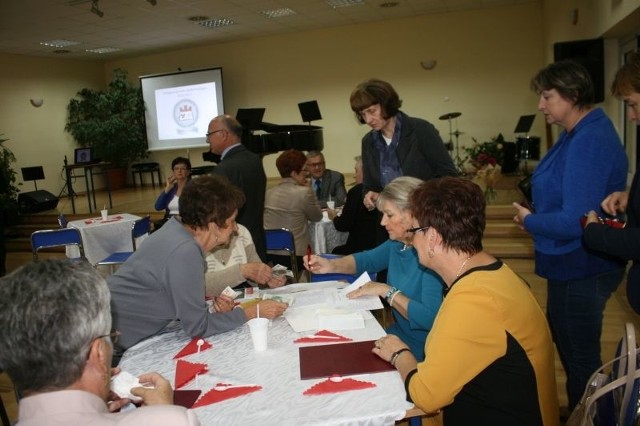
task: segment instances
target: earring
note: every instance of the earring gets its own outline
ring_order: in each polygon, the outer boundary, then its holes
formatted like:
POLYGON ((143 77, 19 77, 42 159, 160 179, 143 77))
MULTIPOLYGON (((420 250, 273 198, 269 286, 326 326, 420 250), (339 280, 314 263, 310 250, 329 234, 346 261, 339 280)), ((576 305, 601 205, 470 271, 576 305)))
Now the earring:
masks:
POLYGON ((429 258, 433 258, 435 255, 434 249, 430 248, 427 253, 429 258))

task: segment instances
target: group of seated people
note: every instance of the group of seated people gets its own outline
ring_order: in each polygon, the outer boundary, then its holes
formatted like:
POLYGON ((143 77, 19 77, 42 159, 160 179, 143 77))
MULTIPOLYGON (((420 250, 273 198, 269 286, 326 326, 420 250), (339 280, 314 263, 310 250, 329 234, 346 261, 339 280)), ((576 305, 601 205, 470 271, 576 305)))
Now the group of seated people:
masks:
MULTIPOLYGON (((257 315, 272 319, 282 316, 288 305, 272 300, 262 300, 256 305, 236 307, 231 299, 217 294, 215 275, 209 275, 205 264, 238 265, 223 274, 270 285, 273 276, 253 256, 245 259, 256 267, 244 269, 241 265, 245 258, 233 249, 242 246, 251 253, 251 243, 234 221, 245 195, 222 176, 202 176, 183 188, 179 201, 180 216, 172 217, 146 240, 125 264, 105 281, 88 266, 70 261, 50 261, 28 264, 3 279, 0 285, 0 338, 7 344, 0 346, 0 363, 23 395, 20 406, 22 424, 39 424, 44 415, 50 424, 63 423, 80 411, 87 423, 103 421, 110 415, 140 423, 161 416, 172 416, 172 424, 198 424, 192 412, 171 406, 171 390, 166 380, 153 373, 140 376, 154 388, 133 391, 144 398, 144 405, 163 405, 119 414, 108 414, 126 402, 109 392, 108 380, 124 351, 141 341, 155 335, 178 318, 186 335, 205 337, 235 329, 257 315), (210 306, 204 301, 207 293, 215 295, 210 306), (113 330, 119 330, 119 340, 111 340, 113 330), (216 247, 226 250, 209 257, 216 247)), ((557 424, 558 408, 551 338, 545 317, 526 284, 504 264, 482 250, 485 201, 482 191, 468 179, 447 177, 424 182, 415 178, 399 177, 386 186, 376 202, 391 240, 371 250, 331 260, 313 254, 304 266, 313 273, 374 271, 389 268, 388 283, 370 282, 348 296, 378 295, 385 298, 393 310, 395 321, 371 351, 396 367, 406 382, 409 398, 428 413, 443 409, 446 424, 472 424, 479 419, 495 420, 495 424, 557 424)), ((292 185, 307 159, 289 151, 279 167, 285 185, 292 185)), ((301 185, 293 190, 313 196, 310 186, 301 185)))

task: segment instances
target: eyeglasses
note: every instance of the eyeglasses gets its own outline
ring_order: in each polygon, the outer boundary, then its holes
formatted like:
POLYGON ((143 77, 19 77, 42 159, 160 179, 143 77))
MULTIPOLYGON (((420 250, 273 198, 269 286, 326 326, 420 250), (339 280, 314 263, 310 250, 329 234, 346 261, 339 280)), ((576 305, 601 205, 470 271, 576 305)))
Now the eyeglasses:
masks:
POLYGON ((407 233, 411 233, 415 235, 416 233, 421 231, 423 232, 430 228, 430 226, 427 226, 423 227, 419 227, 411 228, 406 230, 407 233))
POLYGON ((186 167, 175 167, 174 166, 173 171, 185 171, 190 170, 186 167))
POLYGON ((219 129, 214 131, 208 132, 205 134, 206 138, 207 138, 213 134, 215 134, 215 133, 224 131, 226 129, 219 129))
POLYGON ((307 166, 311 168, 320 167, 326 163, 323 160, 322 162, 312 163, 307 163, 307 166))
POLYGON ((94 340, 101 338, 108 337, 109 337, 113 345, 115 345, 118 341, 121 334, 122 333, 117 330, 113 332, 108 334, 97 336, 94 340))

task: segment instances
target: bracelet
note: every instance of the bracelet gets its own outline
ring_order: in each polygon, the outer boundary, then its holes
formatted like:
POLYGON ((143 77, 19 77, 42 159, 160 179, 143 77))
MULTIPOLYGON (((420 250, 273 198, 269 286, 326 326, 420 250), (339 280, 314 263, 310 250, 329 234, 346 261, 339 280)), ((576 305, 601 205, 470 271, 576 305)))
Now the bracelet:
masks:
POLYGON ((394 352, 389 362, 391 365, 395 367, 395 364, 400 354, 406 351, 411 351, 407 348, 403 348, 399 350, 395 352, 394 352))
POLYGON ((388 291, 385 296, 384 296, 387 302, 389 302, 391 296, 399 290, 395 287, 391 287, 388 291))
POLYGON ((389 301, 389 306, 392 307, 393 307, 393 302, 395 298, 395 297, 402 291, 398 290, 392 294, 389 301))

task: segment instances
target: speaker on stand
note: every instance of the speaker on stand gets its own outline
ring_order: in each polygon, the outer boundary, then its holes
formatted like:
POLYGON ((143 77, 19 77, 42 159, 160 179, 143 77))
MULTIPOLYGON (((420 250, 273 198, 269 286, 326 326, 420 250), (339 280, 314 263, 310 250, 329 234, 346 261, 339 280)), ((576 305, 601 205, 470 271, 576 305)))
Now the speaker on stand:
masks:
POLYGON ((20 193, 18 195, 18 205, 19 211, 23 214, 27 214, 56 209, 58 202, 58 197, 51 193, 45 190, 38 190, 36 181, 44 179, 43 166, 37 166, 35 167, 27 167, 21 169, 22 173, 23 181, 34 181, 35 190, 30 192, 20 193))

